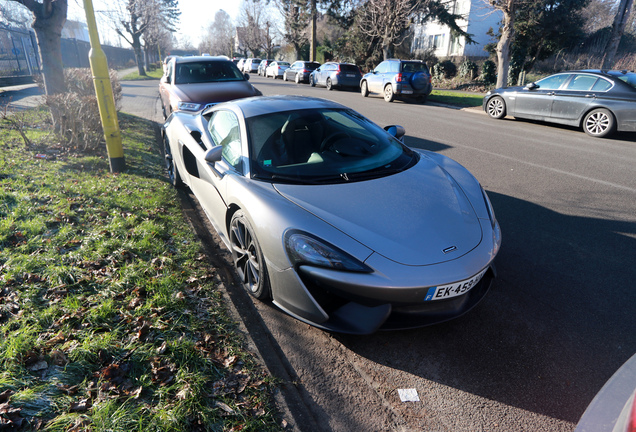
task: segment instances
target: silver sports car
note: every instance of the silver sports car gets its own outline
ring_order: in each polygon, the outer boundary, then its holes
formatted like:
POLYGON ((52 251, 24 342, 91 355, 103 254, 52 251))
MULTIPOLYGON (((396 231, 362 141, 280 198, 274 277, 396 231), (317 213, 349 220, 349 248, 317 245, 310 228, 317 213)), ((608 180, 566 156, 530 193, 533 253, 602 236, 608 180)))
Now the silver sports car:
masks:
POLYGON ((271 299, 276 306, 302 321, 332 331, 366 335, 380 329, 397 329, 418 327, 446 321, 464 314, 482 299, 494 280, 493 261, 501 245, 501 233, 489 199, 477 180, 463 166, 440 154, 410 149, 400 142, 405 130, 399 126, 380 127, 349 108, 328 100, 289 96, 247 98, 221 104, 198 113, 174 112, 163 127, 167 168, 173 185, 186 184, 197 198, 221 238, 232 253, 235 267, 247 291, 258 299, 271 299))

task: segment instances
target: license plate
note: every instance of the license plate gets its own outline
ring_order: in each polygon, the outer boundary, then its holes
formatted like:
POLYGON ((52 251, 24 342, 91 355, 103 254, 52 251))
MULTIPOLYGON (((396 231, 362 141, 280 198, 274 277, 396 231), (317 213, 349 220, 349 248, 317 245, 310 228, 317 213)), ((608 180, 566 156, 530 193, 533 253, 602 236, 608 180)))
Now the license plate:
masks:
POLYGON ((431 301, 447 299, 465 294, 478 284, 488 269, 484 269, 483 271, 468 279, 451 284, 434 287, 430 287, 424 300, 425 301, 431 301))
POLYGON ((354 78, 355 76, 355 74, 346 74, 346 77, 349 77, 354 78))
POLYGON ((413 91, 411 90, 402 90, 402 93, 405 94, 413 94, 413 91))

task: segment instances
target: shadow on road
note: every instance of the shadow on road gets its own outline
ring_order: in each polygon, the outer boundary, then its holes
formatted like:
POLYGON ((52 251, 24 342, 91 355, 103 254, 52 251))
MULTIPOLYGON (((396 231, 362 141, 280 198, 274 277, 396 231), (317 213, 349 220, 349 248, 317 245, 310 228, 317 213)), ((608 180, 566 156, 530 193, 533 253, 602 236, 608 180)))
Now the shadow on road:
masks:
POLYGON ((340 335, 336 338, 354 352, 382 365, 511 406, 570 422, 576 422, 594 395, 619 366, 636 351, 635 289, 636 269, 636 222, 570 216, 505 195, 489 193, 503 231, 503 246, 497 260, 499 279, 482 304, 462 318, 445 324, 412 331, 380 333, 364 338, 340 335))

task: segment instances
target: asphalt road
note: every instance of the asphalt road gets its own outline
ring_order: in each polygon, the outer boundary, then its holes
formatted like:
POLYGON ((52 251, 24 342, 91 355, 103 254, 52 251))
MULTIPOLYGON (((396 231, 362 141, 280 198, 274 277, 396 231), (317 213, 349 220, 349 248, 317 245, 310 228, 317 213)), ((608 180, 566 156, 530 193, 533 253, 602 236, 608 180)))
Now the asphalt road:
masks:
MULTIPOLYGON (((256 324, 279 352, 286 372, 311 415, 306 424, 328 431, 571 431, 591 399, 618 367, 636 351, 636 134, 624 134, 611 139, 593 139, 577 129, 509 119, 493 121, 479 111, 395 102, 389 105, 380 98, 363 98, 358 92, 334 91, 252 76, 251 82, 265 94, 301 94, 332 99, 352 107, 380 125, 399 124, 407 128, 406 144, 445 154, 465 165, 488 191, 503 232, 503 245, 496 262, 499 276, 492 291, 477 308, 456 321, 417 330, 379 333, 367 337, 331 335, 294 320, 267 304, 253 302, 262 319, 245 317, 256 324), (397 389, 417 389, 420 402, 400 402, 397 389)), ((124 82, 123 110, 161 122, 156 81, 124 82)), ((311 430, 298 419, 294 426, 299 430, 311 430)))

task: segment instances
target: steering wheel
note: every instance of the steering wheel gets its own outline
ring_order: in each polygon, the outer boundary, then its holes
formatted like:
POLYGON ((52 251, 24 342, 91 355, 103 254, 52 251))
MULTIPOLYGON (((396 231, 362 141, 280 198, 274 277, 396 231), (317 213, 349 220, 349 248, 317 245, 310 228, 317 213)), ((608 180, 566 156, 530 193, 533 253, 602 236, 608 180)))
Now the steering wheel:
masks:
POLYGON ((327 136, 322 142, 320 146, 320 152, 322 152, 330 149, 335 142, 339 139, 345 138, 349 138, 350 137, 348 133, 341 131, 337 131, 327 136))

